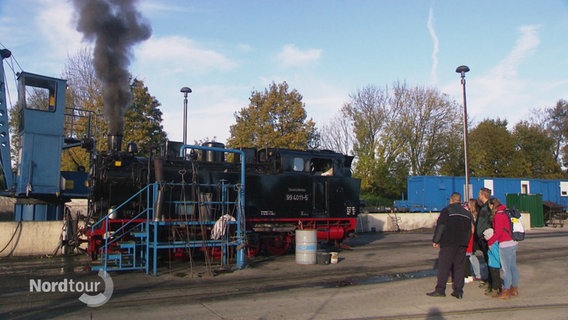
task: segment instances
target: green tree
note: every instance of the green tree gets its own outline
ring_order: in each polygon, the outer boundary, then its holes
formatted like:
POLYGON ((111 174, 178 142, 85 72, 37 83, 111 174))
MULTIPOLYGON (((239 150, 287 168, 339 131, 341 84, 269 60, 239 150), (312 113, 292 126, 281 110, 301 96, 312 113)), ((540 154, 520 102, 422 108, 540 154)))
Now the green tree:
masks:
POLYGON ((526 162, 516 147, 515 139, 511 133, 507 129, 508 120, 495 119, 485 119, 469 132, 469 165, 472 175, 479 177, 521 177, 527 174, 526 162))
POLYGON ((568 150, 567 146, 568 136, 568 101, 560 99, 554 107, 549 108, 545 108, 544 113, 546 116, 544 123, 548 132, 548 135, 554 140, 554 145, 553 154, 557 162, 558 162, 565 166, 568 166, 568 150))
POLYGON ((159 108, 160 104, 156 98, 150 95, 148 89, 141 80, 134 79, 131 84, 131 91, 132 95, 130 107, 125 115, 125 119, 124 142, 136 142, 140 156, 149 156, 163 144, 165 143, 167 137, 161 124, 162 120, 162 113, 159 108))
POLYGON ((296 90, 289 91, 289 85, 285 82, 277 85, 273 82, 264 92, 253 91, 249 100, 249 106, 242 108, 239 112, 234 114, 236 123, 230 127, 230 135, 226 145, 234 148, 255 146, 260 147, 276 147, 296 149, 316 148, 319 144, 319 134, 312 119, 306 120, 307 117, 302 97, 296 90))
POLYGON ((391 164, 395 161, 400 153, 398 141, 388 138, 392 133, 392 124, 397 112, 390 112, 388 89, 383 89, 373 86, 365 86, 349 96, 349 102, 342 108, 342 113, 351 120, 354 132, 353 151, 357 161, 354 171, 355 176, 361 178, 361 188, 364 193, 378 193, 383 194, 388 193, 389 183, 385 178, 390 171, 391 164))
POLYGON ((513 135, 516 142, 516 148, 519 152, 519 156, 523 161, 523 171, 518 173, 523 177, 551 179, 564 177, 559 164, 555 158, 554 154, 556 146, 554 138, 550 137, 547 133, 546 129, 540 126, 523 121, 514 126, 513 135))
MULTIPOLYGON (((465 173, 465 169, 463 131, 463 121, 453 121, 450 129, 453 134, 444 142, 444 148, 446 153, 440 161, 439 166, 438 174, 444 176, 463 176, 465 173)), ((471 122, 468 122, 468 128, 471 128, 471 122)))

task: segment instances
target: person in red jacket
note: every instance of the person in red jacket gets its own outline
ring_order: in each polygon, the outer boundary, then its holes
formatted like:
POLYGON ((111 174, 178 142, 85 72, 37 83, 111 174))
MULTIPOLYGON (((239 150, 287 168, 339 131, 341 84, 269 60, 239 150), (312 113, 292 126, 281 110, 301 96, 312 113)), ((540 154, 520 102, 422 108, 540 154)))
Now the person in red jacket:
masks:
POLYGON ((504 299, 508 299, 512 296, 518 296, 518 290, 519 274, 516 261, 517 242, 512 239, 512 233, 510 219, 506 212, 506 206, 500 203, 500 201, 496 198, 491 198, 489 204, 492 211, 494 212, 493 227, 494 232, 492 237, 488 241, 489 246, 493 243, 498 242, 499 246, 499 254, 501 266, 504 276, 503 289, 499 294, 494 296, 494 298, 504 299))

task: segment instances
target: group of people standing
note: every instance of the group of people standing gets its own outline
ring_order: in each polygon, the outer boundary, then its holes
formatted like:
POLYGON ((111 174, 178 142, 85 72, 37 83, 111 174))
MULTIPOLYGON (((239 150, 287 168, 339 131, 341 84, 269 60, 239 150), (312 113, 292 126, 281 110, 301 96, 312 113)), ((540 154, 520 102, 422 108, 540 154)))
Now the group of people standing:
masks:
POLYGON ((448 280, 451 274, 453 292, 450 294, 458 299, 462 299, 466 275, 473 273, 476 279, 482 280, 480 287, 485 289, 485 294, 499 299, 508 299, 512 296, 518 296, 519 273, 516 262, 517 242, 513 240, 510 219, 506 212, 506 206, 500 202, 498 198, 491 197, 491 190, 487 188, 480 188, 477 199, 469 199, 467 203, 462 203, 460 193, 453 193, 450 197, 450 204, 441 211, 437 221, 433 239, 433 247, 439 249, 437 283, 434 291, 426 294, 433 297, 444 297, 448 280), (475 253, 478 250, 482 251, 487 267, 487 277, 483 279, 479 262, 475 253), (503 271, 503 282, 501 278, 501 271, 503 271))

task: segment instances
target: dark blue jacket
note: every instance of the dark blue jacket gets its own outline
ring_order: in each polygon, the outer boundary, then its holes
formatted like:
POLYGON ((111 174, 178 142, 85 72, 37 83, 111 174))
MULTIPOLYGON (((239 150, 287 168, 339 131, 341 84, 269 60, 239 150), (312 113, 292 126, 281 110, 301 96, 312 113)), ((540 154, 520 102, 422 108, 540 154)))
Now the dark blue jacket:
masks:
POLYGON ((472 227, 473 215, 459 203, 451 204, 442 210, 438 218, 433 240, 434 243, 439 243, 441 247, 458 246, 467 247, 472 234, 472 227))

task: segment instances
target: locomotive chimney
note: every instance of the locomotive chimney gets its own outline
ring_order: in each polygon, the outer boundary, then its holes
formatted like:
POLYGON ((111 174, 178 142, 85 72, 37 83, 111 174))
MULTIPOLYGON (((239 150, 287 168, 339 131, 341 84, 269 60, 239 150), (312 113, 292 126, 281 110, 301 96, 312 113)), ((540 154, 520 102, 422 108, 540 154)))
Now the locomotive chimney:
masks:
POLYGON ((108 145, 109 151, 114 152, 119 152, 121 151, 122 141, 123 136, 120 134, 114 134, 108 136, 108 145))

